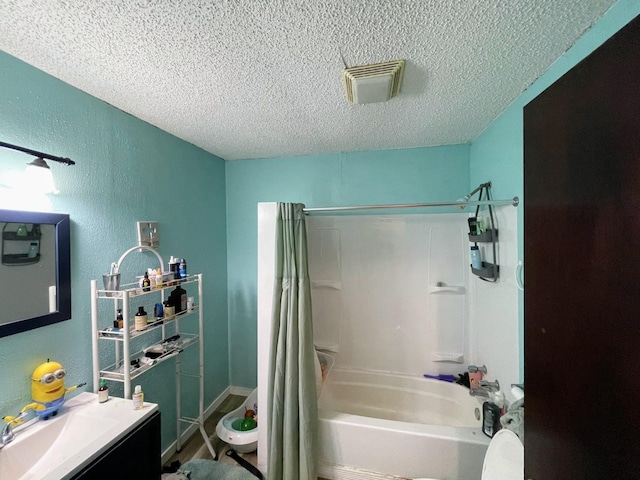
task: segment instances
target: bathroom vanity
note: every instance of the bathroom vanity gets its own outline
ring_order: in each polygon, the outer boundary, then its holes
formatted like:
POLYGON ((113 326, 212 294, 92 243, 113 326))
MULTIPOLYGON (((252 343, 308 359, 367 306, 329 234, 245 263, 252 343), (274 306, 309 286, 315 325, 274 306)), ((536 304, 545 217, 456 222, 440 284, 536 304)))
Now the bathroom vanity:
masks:
POLYGON ((161 475, 160 416, 157 405, 146 403, 142 409, 134 410, 132 400, 111 397, 106 403, 99 404, 96 394, 84 392, 67 400, 56 416, 46 420, 40 420, 22 430, 15 428, 15 439, 0 450, 0 479, 40 479, 44 480, 114 478, 159 479, 161 475))

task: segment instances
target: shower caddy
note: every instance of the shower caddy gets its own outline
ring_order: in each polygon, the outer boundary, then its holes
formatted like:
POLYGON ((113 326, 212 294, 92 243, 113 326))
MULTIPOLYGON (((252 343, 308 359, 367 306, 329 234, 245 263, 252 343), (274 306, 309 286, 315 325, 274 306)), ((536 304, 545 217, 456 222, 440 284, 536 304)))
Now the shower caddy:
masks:
MULTIPOLYGON (((492 262, 488 262, 483 259, 482 264, 482 268, 478 269, 471 266, 472 273, 481 279, 490 282, 497 282, 499 275, 499 266, 497 263, 497 249, 496 245, 498 238, 498 230, 495 225, 493 206, 489 203, 488 207, 489 215, 489 225, 487 229, 480 234, 468 233, 469 241, 475 244, 481 243, 490 244, 492 252, 492 262)), ((486 200, 491 202, 490 188, 491 190, 491 181, 481 185, 479 191, 479 197, 478 201, 482 201, 483 193, 486 193, 486 200)), ((480 209, 480 204, 476 208, 475 216, 478 216, 480 209)))
MULTIPOLYGON (((163 280, 163 286, 144 291, 137 282, 122 285, 117 291, 98 289, 98 280, 91 280, 92 349, 93 357, 93 393, 97 393, 101 379, 122 383, 124 387, 124 398, 131 398, 133 380, 144 374, 166 359, 175 358, 177 451, 181 451, 182 441, 182 423, 198 427, 211 456, 217 461, 217 455, 204 428, 204 391, 203 296, 202 274, 195 274, 179 280, 173 279, 163 280), (137 297, 158 298, 162 304, 165 300, 165 292, 175 289, 179 285, 183 287, 190 285, 197 286, 198 293, 197 302, 192 308, 178 313, 170 320, 163 318, 147 324, 146 330, 134 331, 134 317, 130 305, 130 300, 137 297), (174 343, 151 364, 140 363, 135 369, 125 367, 131 365, 131 361, 142 357, 146 349, 131 353, 131 340, 136 339, 148 347, 159 343, 156 338, 159 331, 163 340, 179 335, 179 342, 174 343), (199 403, 198 416, 194 418, 183 415, 181 404, 181 378, 183 377, 199 378, 199 403), (105 321, 110 326, 116 317, 117 310, 121 308, 123 319, 123 328, 117 333, 107 328, 100 328, 98 302, 107 301, 113 303, 113 315, 105 321), (182 372, 180 353, 185 349, 198 344, 199 352, 199 369, 197 373, 182 372), (112 342, 114 346, 114 362, 105 368, 100 368, 100 343, 112 342), (180 322, 196 315, 198 319, 198 334, 180 332, 180 322)), ((130 252, 146 250, 154 253, 159 259, 161 271, 164 271, 162 259, 152 247, 137 246, 130 249, 121 256, 118 265, 130 252)))

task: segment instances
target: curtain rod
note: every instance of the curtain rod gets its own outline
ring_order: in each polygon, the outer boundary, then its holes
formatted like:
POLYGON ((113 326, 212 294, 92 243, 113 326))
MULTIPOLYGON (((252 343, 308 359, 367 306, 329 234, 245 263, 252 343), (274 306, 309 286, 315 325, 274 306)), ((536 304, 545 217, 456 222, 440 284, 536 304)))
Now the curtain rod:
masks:
POLYGON ((58 162, 64 164, 68 166, 75 165, 75 162, 69 158, 56 156, 42 152, 37 151, 0 141, 0 147, 11 149, 23 152, 36 157, 50 160, 58 162))
POLYGON ((388 209, 416 208, 425 207, 436 207, 455 206, 462 210, 467 206, 506 206, 511 205, 515 207, 519 206, 519 198, 515 196, 513 199, 507 200, 472 201, 439 202, 433 203, 411 204, 395 204, 373 205, 348 206, 332 207, 326 207, 304 208, 303 213, 329 212, 338 211, 363 210, 388 209))

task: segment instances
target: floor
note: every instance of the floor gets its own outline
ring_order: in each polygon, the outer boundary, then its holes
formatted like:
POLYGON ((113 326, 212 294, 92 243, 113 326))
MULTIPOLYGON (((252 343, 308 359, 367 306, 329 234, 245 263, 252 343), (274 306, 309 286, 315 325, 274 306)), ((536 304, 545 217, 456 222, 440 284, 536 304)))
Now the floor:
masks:
MULTIPOLYGON (((229 395, 216 410, 205 420, 205 430, 209 436, 212 445, 218 456, 219 461, 236 465, 238 464, 231 458, 226 456, 225 453, 229 446, 218 438, 215 432, 216 425, 221 418, 229 412, 234 410, 244 403, 246 397, 235 395, 229 395)), ((176 452, 165 465, 168 467, 175 461, 179 461, 181 465, 192 459, 213 459, 199 431, 196 431, 189 440, 184 443, 180 452, 176 452)), ((257 452, 239 454, 241 457, 257 467, 257 452)), ((320 478, 317 480, 326 480, 320 478)))
MULTIPOLYGON (((229 395, 216 410, 205 420, 205 430, 209 436, 212 445, 218 456, 219 461, 236 465, 238 464, 231 458, 226 456, 225 453, 229 446, 218 438, 215 432, 216 425, 223 416, 242 405, 246 397, 235 395, 229 395)), ((174 461, 179 461, 181 465, 192 459, 206 459, 213 460, 200 432, 196 431, 189 440, 183 443, 181 451, 174 454, 166 464, 168 468, 174 461)), ((240 454, 240 456, 255 466, 257 466, 257 452, 240 454)))

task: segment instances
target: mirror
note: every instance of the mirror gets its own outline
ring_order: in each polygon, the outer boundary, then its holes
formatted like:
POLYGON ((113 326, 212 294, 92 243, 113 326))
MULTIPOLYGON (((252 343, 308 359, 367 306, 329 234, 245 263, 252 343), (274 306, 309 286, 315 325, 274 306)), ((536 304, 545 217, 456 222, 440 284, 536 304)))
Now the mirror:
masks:
POLYGON ((69 215, 63 214, 0 210, 0 229, 2 233, 0 272, 0 338, 54 323, 70 319, 71 315, 70 229, 69 215))

